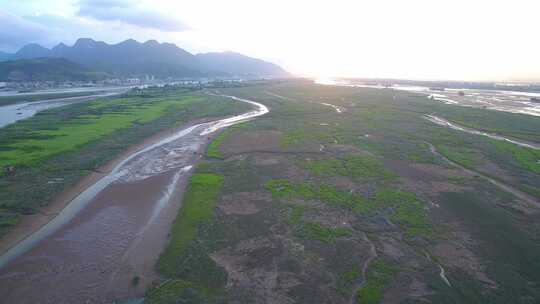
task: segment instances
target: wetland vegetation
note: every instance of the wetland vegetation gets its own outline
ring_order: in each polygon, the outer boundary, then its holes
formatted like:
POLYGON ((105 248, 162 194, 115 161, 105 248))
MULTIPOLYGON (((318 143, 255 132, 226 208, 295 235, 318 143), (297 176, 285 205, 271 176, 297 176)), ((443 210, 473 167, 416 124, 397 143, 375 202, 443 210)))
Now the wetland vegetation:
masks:
MULTIPOLYGON (((205 221, 198 224, 185 254, 177 254, 177 263, 190 266, 182 272, 174 272, 177 266, 159 267, 167 283, 155 286, 149 292, 152 303, 217 302, 262 303, 269 299, 282 303, 466 303, 532 303, 540 300, 537 253, 538 209, 488 182, 450 164, 430 150, 430 143, 448 159, 516 188, 525 189, 537 200, 540 187, 540 176, 536 166, 539 162, 537 151, 441 127, 423 119, 423 115, 433 113, 468 126, 536 142, 539 119, 528 116, 436 103, 420 95, 390 90, 324 86, 298 81, 220 90, 225 93, 261 102, 271 109, 270 113, 251 122, 223 131, 209 146, 205 160, 197 167, 192 186, 197 186, 197 176, 219 176, 221 186, 216 196, 212 187, 199 197, 213 196, 204 203, 214 206, 210 215, 205 212, 205 221), (338 112, 324 104, 333 104, 343 111, 338 112), (510 121, 523 123, 519 129, 510 121)), ((184 241, 175 241, 174 232, 166 252, 183 246, 184 241)), ((175 226, 184 220, 185 214, 180 211, 175 226)), ((189 204, 193 199, 191 193, 182 203, 189 204)))
MULTIPOLYGON (((215 89, 212 93, 227 94, 263 103, 271 109, 268 114, 221 131, 213 139, 191 177, 169 236, 169 241, 155 265, 160 277, 145 293, 145 303, 374 303, 534 303, 540 301, 540 248, 538 244, 538 206, 526 202, 479 176, 485 176, 525 192, 538 202, 540 195, 539 151, 435 125, 423 117, 432 113, 465 126, 538 143, 539 119, 530 116, 482 109, 469 109, 435 102, 421 95, 393 90, 326 86, 300 80, 258 82, 238 88, 215 89), (473 171, 466 171, 452 164, 449 160, 473 171)), ((24 215, 39 212, 54 196, 111 160, 129 147, 154 134, 196 120, 248 111, 249 106, 226 98, 197 91, 163 88, 49 110, 0 130, 0 166, 13 169, 0 174, 0 226, 3 234, 24 215)), ((140 278, 136 276, 128 284, 141 285, 140 278)))

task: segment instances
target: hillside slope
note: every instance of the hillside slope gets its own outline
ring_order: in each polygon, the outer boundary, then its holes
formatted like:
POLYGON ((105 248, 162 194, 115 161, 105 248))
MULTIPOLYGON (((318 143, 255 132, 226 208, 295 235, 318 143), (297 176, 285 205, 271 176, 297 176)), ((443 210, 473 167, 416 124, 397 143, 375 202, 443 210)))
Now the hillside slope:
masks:
POLYGON ((35 59, 25 59, 0 62, 0 81, 77 81, 86 81, 102 79, 108 76, 104 73, 96 72, 77 64, 63 58, 37 58, 35 59))
POLYGON ((211 53, 198 54, 196 55, 206 70, 220 70, 233 75, 266 75, 280 77, 290 76, 286 71, 276 64, 258 59, 249 57, 238 53, 230 52, 222 52, 220 53, 215 52, 211 53))

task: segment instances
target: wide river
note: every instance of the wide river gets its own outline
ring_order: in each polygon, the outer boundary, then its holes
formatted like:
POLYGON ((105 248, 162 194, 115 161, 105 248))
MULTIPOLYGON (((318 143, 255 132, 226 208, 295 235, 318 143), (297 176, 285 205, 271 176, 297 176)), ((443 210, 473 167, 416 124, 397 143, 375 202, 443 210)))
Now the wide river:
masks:
MULTIPOLYGON (((107 97, 122 93, 128 90, 129 88, 117 88, 108 88, 90 95, 73 97, 58 98, 45 100, 20 103, 3 106, 0 106, 0 128, 13 123, 19 120, 25 119, 33 116, 37 113, 45 110, 60 107, 74 103, 87 101, 102 97, 107 97)), ((22 93, 15 96, 24 95, 32 95, 29 93, 22 93)), ((13 96, 3 92, 4 96, 13 96)), ((68 93, 65 91, 57 91, 60 93, 68 93)), ((79 92, 80 91, 69 91, 70 92, 79 92)))
POLYGON ((315 83, 326 85, 344 86, 353 87, 361 87, 407 91, 421 94, 437 102, 448 104, 453 104, 462 106, 489 109, 508 112, 524 114, 536 116, 540 116, 540 102, 534 102, 530 99, 535 97, 540 99, 540 93, 536 92, 527 92, 494 90, 458 89, 446 89, 443 91, 432 91, 430 88, 421 86, 412 86, 396 85, 389 87, 378 85, 369 85, 332 79, 317 79, 315 83))
POLYGON ((141 297, 146 287, 157 278, 154 268, 157 258, 166 245, 168 232, 180 205, 182 192, 193 167, 201 157, 210 135, 218 130, 268 113, 268 108, 260 103, 232 96, 222 96, 254 105, 254 110, 236 116, 186 127, 133 153, 122 160, 98 181, 79 194, 51 221, 0 256, 0 298, 12 303, 110 303, 114 300, 141 297), (139 284, 131 284, 135 277, 141 278, 139 284))

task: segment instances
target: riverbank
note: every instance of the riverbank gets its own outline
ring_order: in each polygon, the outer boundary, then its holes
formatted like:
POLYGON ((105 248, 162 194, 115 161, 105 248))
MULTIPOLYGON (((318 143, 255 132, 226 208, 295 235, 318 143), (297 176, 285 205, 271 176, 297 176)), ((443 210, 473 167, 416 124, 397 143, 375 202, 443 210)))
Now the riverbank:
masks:
POLYGON ((112 98, 74 104, 59 108, 51 109, 41 114, 0 129, 0 204, 0 237, 25 216, 36 214, 64 190, 77 184, 82 177, 94 172, 121 153, 129 146, 134 145, 155 134, 187 123, 209 117, 221 117, 235 114, 248 108, 246 104, 217 97, 210 97, 180 89, 160 88, 146 91, 145 96, 135 95, 126 95, 121 98, 112 98))
MULTIPOLYGON (((143 144, 106 166, 107 173, 88 187, 67 204, 51 221, 9 250, 0 259, 0 264, 5 265, 0 272, 0 294, 6 294, 22 303, 32 303, 38 299, 56 302, 61 301, 76 302, 82 299, 86 301, 108 302, 142 295, 147 287, 157 278, 154 271, 154 264, 166 243, 170 225, 180 205, 183 189, 194 165, 198 162, 209 141, 217 130, 267 113, 267 109, 261 105, 256 109, 243 114, 211 121, 207 117, 202 122, 189 124, 148 139, 143 144), (34 289, 34 284, 52 286, 39 294, 27 292, 34 289), (39 261, 53 257, 60 259, 43 264, 39 261), (80 275, 80 271, 72 272, 69 268, 84 269, 84 275, 80 275), (57 269, 53 276, 50 272, 51 267, 57 269), (60 290, 53 286, 64 286, 60 290), (10 276, 17 273, 16 277, 10 276)), ((233 95, 219 97, 237 99, 233 95)))
POLYGON ((210 121, 214 118, 206 118, 193 121, 182 126, 167 130, 162 131, 145 139, 141 142, 131 146, 106 164, 99 167, 84 177, 78 182, 53 198, 51 202, 38 213, 31 215, 25 216, 16 226, 0 239, 0 256, 8 250, 45 225, 55 217, 76 197, 89 187, 107 175, 123 160, 130 155, 148 146, 156 143, 172 135, 185 128, 198 124, 210 121))

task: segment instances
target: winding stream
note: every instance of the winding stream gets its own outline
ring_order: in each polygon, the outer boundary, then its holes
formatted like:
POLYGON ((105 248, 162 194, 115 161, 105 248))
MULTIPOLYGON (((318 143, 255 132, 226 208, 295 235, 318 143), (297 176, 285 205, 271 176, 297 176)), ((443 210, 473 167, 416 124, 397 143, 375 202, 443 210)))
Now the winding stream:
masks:
POLYGON ((475 175, 481 177, 486 180, 500 189, 504 191, 512 194, 523 201, 528 203, 533 206, 540 207, 540 201, 536 198, 518 189, 506 184, 496 180, 478 171, 469 169, 455 162, 438 152, 433 144, 426 142, 429 146, 431 153, 441 158, 448 163, 472 175, 475 175))
POLYGON ((452 287, 452 286, 450 282, 446 276, 445 271, 445 269, 441 266, 443 265, 437 264, 440 270, 439 275, 442 280, 448 285, 446 286, 452 287))
POLYGON ((436 124, 456 130, 464 132, 475 135, 485 136, 493 139, 507 142, 518 145, 524 147, 534 149, 540 149, 540 144, 530 142, 520 141, 512 139, 507 138, 500 135, 485 132, 476 130, 471 128, 465 127, 449 121, 443 118, 433 115, 425 115, 424 118, 436 124))
POLYGON ((452 285, 448 279, 446 275, 446 272, 444 268, 441 264, 434 261, 431 256, 428 252, 425 252, 426 258, 431 262, 435 263, 439 269, 439 276, 444 283, 449 287, 452 287, 452 285))
POLYGON ((352 289, 353 291, 349 300, 349 304, 353 304, 357 303, 357 293, 363 286, 367 282, 367 278, 368 268, 372 261, 376 259, 378 256, 375 245, 373 243, 368 237, 366 233, 362 231, 362 240, 369 244, 370 249, 369 250, 369 256, 364 262, 362 266, 361 275, 361 281, 356 284, 352 289))
POLYGON ((194 125, 183 129, 126 157, 108 173, 73 199, 55 218, 0 256, 0 298, 9 298, 18 303, 34 303, 38 302, 57 303, 108 302, 142 295, 145 289, 156 276, 154 269, 156 260, 167 242, 167 234, 180 206, 181 196, 193 166, 200 159, 208 140, 208 135, 223 128, 255 118, 270 112, 263 104, 233 96, 219 95, 224 97, 251 104, 255 109, 240 115, 194 125), (131 280, 138 276, 142 282, 137 286, 132 286, 131 280))
MULTIPOLYGON (((466 168, 441 154, 436 149, 431 143, 428 143, 431 152, 440 157, 447 162, 471 174, 480 176, 502 190, 506 192, 510 193, 533 206, 540 207, 540 201, 536 198, 516 188, 488 176, 478 171, 466 168)), ((475 135, 485 136, 493 139, 507 142, 531 149, 540 149, 540 145, 536 143, 520 141, 511 139, 495 134, 488 133, 465 127, 459 125, 448 121, 442 118, 432 115, 425 115, 424 117, 430 121, 439 125, 460 131, 475 135)))

